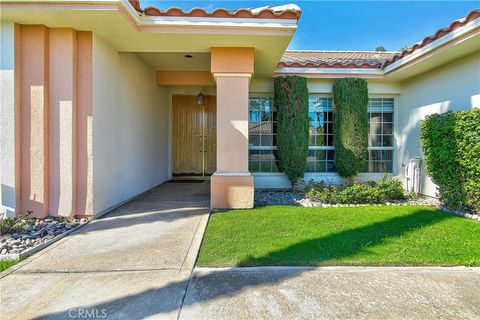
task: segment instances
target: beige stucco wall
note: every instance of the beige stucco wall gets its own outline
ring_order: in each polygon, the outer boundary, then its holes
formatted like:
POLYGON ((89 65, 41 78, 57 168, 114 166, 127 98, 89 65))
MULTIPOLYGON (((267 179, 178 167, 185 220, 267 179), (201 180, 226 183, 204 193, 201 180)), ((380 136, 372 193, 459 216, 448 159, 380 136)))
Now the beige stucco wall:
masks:
POLYGON ((6 212, 9 216, 14 215, 16 203, 15 198, 15 128, 14 124, 15 120, 14 103, 15 103, 14 94, 14 54, 14 26, 13 22, 2 21, 0 27, 0 97, 0 194, 0 212, 6 212))
MULTIPOLYGON (((419 141, 419 123, 425 116, 435 113, 440 113, 451 110, 469 109, 477 105, 480 94, 480 51, 473 54, 430 71, 414 78, 402 82, 402 93, 399 99, 399 109, 396 115, 398 134, 396 138, 398 167, 400 168, 403 163, 407 164, 410 159, 422 156, 419 141)), ((435 196, 436 187, 425 174, 423 169, 422 180, 422 193, 431 196, 435 196)), ((403 179, 403 171, 399 169, 399 176, 403 179)))
POLYGON ((99 214, 120 203, 167 180, 168 172, 168 92, 166 88, 157 86, 155 80, 155 71, 148 66, 134 53, 120 53, 109 46, 107 42, 94 35, 93 94, 93 164, 94 213, 99 214))
MULTIPOLYGON (((382 79, 383 80, 367 80, 369 90, 369 94, 378 95, 395 95, 400 93, 402 89, 400 84, 382 79)), ((336 79, 321 79, 309 78, 307 83, 309 92, 313 94, 331 94, 333 84, 336 79)), ((274 79, 254 78, 251 82, 249 89, 250 93, 268 93, 273 95, 274 90, 273 85, 274 79)))

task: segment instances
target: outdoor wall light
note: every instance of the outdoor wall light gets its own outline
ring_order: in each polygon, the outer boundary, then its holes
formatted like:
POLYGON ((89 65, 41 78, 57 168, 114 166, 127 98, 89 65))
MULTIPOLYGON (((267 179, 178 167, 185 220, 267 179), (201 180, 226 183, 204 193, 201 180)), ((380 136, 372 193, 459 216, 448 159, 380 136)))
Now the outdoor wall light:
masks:
POLYGON ((197 104, 198 106, 202 106, 204 102, 204 95, 200 92, 197 96, 197 104))

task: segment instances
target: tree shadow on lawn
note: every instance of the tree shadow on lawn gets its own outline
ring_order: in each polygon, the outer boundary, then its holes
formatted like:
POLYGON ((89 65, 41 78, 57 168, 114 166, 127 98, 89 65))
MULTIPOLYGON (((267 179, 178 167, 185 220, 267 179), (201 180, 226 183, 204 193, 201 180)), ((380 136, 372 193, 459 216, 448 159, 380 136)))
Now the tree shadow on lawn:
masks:
POLYGON ((329 261, 342 263, 339 259, 350 257, 368 250, 370 248, 382 244, 428 225, 434 224, 445 219, 456 218, 452 214, 441 212, 433 212, 430 210, 419 209, 409 215, 396 217, 385 221, 377 222, 357 228, 354 228, 339 232, 330 234, 327 236, 303 241, 269 253, 268 255, 257 257, 251 255, 239 262, 237 266, 271 266, 286 265, 310 266, 327 265, 329 261))
MULTIPOLYGON (((247 276, 237 269, 223 269, 193 275, 191 283, 187 280, 173 282, 163 287, 147 290, 135 295, 129 295, 113 300, 102 303, 82 306, 74 306, 70 309, 43 315, 39 319, 63 319, 69 317, 68 310, 75 309, 105 309, 108 316, 116 318, 128 315, 138 318, 143 318, 173 311, 180 309, 181 298, 176 297, 171 293, 189 287, 182 306, 190 306, 221 297, 233 296, 246 288, 251 287, 277 283, 286 279, 293 278, 310 269, 310 268, 281 268, 250 271, 247 276), (165 296, 178 301, 165 301, 165 296)), ((301 264, 310 265, 351 256, 360 252, 371 246, 379 245, 392 238, 399 237, 411 231, 449 219, 458 218, 447 213, 419 209, 410 215, 397 217, 384 221, 371 224, 360 228, 347 230, 321 238, 307 240, 268 254, 262 257, 251 257, 241 262, 241 266, 254 265, 271 265, 287 259, 297 265, 301 264), (337 248, 341 243, 340 250, 331 250, 328 248, 337 248), (319 252, 319 254, 312 254, 312 252, 319 252)))

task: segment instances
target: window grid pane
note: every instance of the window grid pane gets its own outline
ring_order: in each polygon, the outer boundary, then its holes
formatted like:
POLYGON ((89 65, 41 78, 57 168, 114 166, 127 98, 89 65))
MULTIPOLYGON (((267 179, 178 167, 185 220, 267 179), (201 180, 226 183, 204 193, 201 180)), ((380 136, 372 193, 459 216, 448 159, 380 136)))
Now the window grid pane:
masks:
POLYGON ((368 144, 369 148, 368 153, 367 160, 364 167, 364 172, 377 173, 387 172, 389 173, 393 172, 393 153, 394 139, 393 135, 394 109, 394 98, 369 98, 368 104, 369 120, 369 135, 368 144))
POLYGON ((278 158, 276 148, 276 111, 274 107, 272 98, 266 97, 249 97, 249 170, 252 172, 278 172, 278 158))
POLYGON ((309 153, 305 170, 307 172, 335 172, 334 154, 333 145, 333 134, 332 97, 311 97, 309 99, 309 133, 310 137, 309 142, 309 153))

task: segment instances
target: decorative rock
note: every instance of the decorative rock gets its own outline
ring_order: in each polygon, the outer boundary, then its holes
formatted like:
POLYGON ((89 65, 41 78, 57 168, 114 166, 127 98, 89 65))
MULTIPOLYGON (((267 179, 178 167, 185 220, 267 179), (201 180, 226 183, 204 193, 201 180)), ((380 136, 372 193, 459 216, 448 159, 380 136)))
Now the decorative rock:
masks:
POLYGON ((35 232, 31 232, 30 235, 31 237, 35 238, 39 236, 40 234, 40 232, 38 231, 33 231, 35 232))
POLYGON ((8 250, 5 248, 4 247, 1 251, 1 253, 2 255, 7 254, 8 250))

